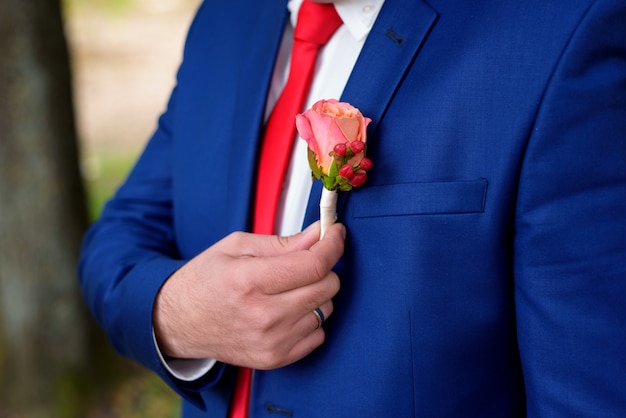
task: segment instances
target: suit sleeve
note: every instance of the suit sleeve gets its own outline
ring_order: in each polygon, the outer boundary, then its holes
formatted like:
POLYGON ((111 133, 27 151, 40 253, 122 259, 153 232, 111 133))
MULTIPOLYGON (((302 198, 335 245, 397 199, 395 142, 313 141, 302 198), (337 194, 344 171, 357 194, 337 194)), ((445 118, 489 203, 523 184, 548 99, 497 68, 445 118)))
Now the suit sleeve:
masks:
POLYGON ((514 246, 515 292, 519 344, 526 388, 528 417, 564 417, 583 416, 622 417, 626 408, 626 231, 626 4, 620 0, 595 2, 577 27, 561 57, 540 105, 521 170, 516 213, 514 246))
POLYGON ((217 364, 206 377, 199 381, 187 383, 178 380, 169 374, 160 359, 153 340, 152 313, 154 301, 159 290, 168 277, 186 262, 179 257, 174 235, 173 212, 172 167, 173 115, 176 109, 176 89, 172 94, 167 110, 159 120, 158 128, 131 173, 112 199, 106 204, 100 219, 89 229, 84 239, 79 269, 79 279, 85 301, 99 324, 103 328, 117 352, 156 372, 179 393, 197 406, 203 407, 203 402, 198 390, 213 385, 219 380, 225 365, 217 364))

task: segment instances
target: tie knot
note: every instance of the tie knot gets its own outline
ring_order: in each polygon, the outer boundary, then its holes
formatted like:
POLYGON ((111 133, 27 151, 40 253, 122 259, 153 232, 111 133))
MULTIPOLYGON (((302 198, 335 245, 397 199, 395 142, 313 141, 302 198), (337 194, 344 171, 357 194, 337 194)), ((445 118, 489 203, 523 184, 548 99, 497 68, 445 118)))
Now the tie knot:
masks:
POLYGON ((294 38, 299 40, 313 43, 320 46, 325 44, 342 23, 341 19, 337 13, 333 4, 327 3, 319 3, 309 0, 304 0, 299 10, 297 22, 294 34, 294 38))

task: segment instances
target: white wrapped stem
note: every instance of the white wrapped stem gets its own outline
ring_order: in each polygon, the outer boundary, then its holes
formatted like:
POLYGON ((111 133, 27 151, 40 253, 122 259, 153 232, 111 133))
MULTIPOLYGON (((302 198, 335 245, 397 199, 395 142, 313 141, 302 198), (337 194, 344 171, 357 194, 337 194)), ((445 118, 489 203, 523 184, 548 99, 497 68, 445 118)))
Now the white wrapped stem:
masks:
POLYGON ((320 202, 320 221, 321 225, 320 240, 324 237, 326 231, 336 220, 336 211, 338 195, 338 192, 329 190, 323 187, 320 202))

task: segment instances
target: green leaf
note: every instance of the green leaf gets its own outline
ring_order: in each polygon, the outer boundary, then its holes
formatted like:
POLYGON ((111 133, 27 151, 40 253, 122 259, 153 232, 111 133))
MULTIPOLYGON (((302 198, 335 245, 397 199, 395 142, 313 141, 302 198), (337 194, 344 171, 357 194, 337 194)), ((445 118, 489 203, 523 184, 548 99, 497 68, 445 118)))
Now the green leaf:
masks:
POLYGON ((325 188, 329 190, 334 190, 335 183, 334 178, 323 176, 322 180, 325 188))
POLYGON ((315 154, 309 147, 308 149, 308 162, 310 167, 312 171, 312 174, 314 178, 321 179, 323 174, 317 163, 315 156, 315 154))
POLYGON ((338 173, 339 169, 337 166, 337 161, 335 160, 333 160, 333 162, 329 168, 329 172, 328 176, 334 178, 338 176, 338 173))

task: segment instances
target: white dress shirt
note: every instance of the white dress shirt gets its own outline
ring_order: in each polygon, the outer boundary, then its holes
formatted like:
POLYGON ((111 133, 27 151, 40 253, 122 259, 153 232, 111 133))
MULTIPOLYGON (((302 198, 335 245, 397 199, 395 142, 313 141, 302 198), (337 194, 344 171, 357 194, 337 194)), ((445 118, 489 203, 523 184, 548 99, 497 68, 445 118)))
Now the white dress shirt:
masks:
MULTIPOLYGON (((315 102, 322 99, 340 98, 346 84, 367 36, 385 0, 334 0, 334 5, 343 23, 333 35, 326 45, 321 48, 317 58, 314 79, 305 106, 305 110, 315 102)), ((278 209, 277 218, 276 233, 283 236, 298 233, 303 223, 309 195, 312 186, 311 173, 308 163, 306 142, 296 137, 278 209)), ((297 14, 303 0, 290 0, 288 5, 291 15, 290 24, 286 27, 275 66, 267 101, 266 121, 287 80, 294 28, 297 20, 297 14)), ((192 381, 202 376, 212 368, 216 361, 212 359, 164 359, 156 346, 162 361, 170 373, 181 380, 192 381)))

